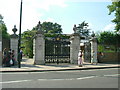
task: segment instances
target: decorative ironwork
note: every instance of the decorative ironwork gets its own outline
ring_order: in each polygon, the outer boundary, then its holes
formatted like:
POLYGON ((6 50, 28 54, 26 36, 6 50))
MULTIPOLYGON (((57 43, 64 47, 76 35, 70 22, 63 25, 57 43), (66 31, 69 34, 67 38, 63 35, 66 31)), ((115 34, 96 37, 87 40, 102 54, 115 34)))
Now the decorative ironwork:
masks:
POLYGON ((85 62, 89 62, 90 64, 91 60, 91 43, 90 42, 86 42, 85 44, 84 53, 84 60, 85 62))
POLYGON ((64 41, 60 39, 62 38, 59 37, 54 38, 56 39, 50 40, 46 40, 45 43, 45 62, 48 63, 58 63, 56 64, 63 63, 70 63, 70 42, 68 41, 64 41))

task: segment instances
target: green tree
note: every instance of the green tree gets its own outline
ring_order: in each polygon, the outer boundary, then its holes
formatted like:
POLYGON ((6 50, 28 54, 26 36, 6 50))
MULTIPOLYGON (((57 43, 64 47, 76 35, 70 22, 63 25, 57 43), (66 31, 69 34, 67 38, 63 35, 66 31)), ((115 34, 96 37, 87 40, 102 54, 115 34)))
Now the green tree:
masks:
POLYGON ((0 13, 0 24, 3 24, 3 22, 4 24, 3 17, 0 13))
MULTIPOLYGON (((62 30, 61 25, 57 24, 58 23, 48 22, 43 22, 41 25, 41 29, 45 32, 43 33, 52 34, 61 34, 62 32, 62 30)), ((37 32, 38 28, 38 25, 35 26, 35 28, 34 26, 32 30, 36 30, 37 32)))
POLYGON ((24 47, 23 52, 23 53, 29 57, 30 58, 34 57, 33 56, 33 42, 34 36, 36 32, 35 30, 28 30, 22 33, 22 45, 20 46, 24 47))
POLYGON ((88 22, 87 24, 84 20, 82 23, 78 25, 77 29, 77 33, 81 33, 80 34, 85 36, 89 36, 90 31, 89 30, 91 29, 88 29, 88 25, 89 27, 88 22))
POLYGON ((97 34, 98 42, 98 50, 101 51, 105 51, 106 46, 109 46, 110 50, 113 51, 118 51, 118 50, 120 46, 120 35, 116 33, 108 31, 103 31, 105 32, 101 32, 98 36, 97 34))
POLYGON ((112 32, 108 31, 103 31, 105 32, 101 32, 98 37, 98 42, 102 44, 106 44, 109 45, 110 44, 115 45, 117 41, 116 34, 112 32))
POLYGON ((54 33, 54 34, 57 33, 55 34, 59 33, 58 34, 62 33, 62 30, 61 25, 57 24, 58 23, 47 22, 43 22, 42 25, 42 31, 43 29, 45 33, 51 33, 49 34, 54 33))
POLYGON ((112 22, 116 24, 115 29, 116 31, 120 31, 120 1, 116 2, 112 2, 112 4, 107 6, 107 7, 109 10, 109 15, 111 15, 111 13, 115 12, 115 19, 112 20, 112 22))
MULTIPOLYGON (((38 29, 38 25, 35 26, 35 28, 34 26, 32 30, 28 30, 22 33, 22 40, 23 44, 22 42, 22 47, 26 47, 23 49, 23 53, 27 55, 31 58, 33 57, 33 42, 34 36, 35 36, 38 29)), ((46 37, 52 37, 57 36, 57 35, 62 33, 62 30, 61 25, 60 25, 56 23, 48 22, 44 22, 40 25, 42 26, 41 29, 43 30, 46 37)))
POLYGON ((3 16, 0 14, 0 32, 2 32, 2 38, 5 39, 9 39, 10 37, 10 36, 7 32, 7 28, 3 20, 3 16))

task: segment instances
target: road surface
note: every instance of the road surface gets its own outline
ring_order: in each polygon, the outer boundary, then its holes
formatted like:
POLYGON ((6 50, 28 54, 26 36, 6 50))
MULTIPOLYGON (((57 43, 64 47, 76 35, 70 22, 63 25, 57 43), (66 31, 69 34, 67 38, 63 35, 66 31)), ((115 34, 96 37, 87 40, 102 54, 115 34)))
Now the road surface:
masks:
POLYGON ((87 70, 82 70, 64 71, 57 71, 39 72, 16 72, 2 73, 2 82, 1 80, 0 84, 2 84, 2 88, 118 88, 118 80, 120 77, 118 72, 118 68, 111 68, 109 69, 105 69, 87 70))

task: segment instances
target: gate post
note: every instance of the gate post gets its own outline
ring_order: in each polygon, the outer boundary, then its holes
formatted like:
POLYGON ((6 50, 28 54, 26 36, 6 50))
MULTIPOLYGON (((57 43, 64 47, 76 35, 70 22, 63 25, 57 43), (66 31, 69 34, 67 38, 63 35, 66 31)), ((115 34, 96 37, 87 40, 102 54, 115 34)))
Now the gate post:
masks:
POLYGON ((15 33, 11 35, 10 44, 10 49, 15 51, 15 56, 14 56, 16 61, 17 61, 18 55, 18 35, 16 33, 17 30, 16 27, 15 25, 14 28, 11 30, 15 33))
POLYGON ((70 63, 73 64, 78 64, 78 55, 80 48, 80 35, 78 33, 77 34, 75 30, 76 26, 74 26, 73 31, 74 29, 74 34, 71 35, 70 40, 71 44, 70 45, 70 63))
POLYGON ((2 66, 2 32, 0 32, 0 57, 1 55, 0 60, 0 66, 2 66))
POLYGON ((98 60, 97 62, 97 38, 96 38, 94 33, 93 32, 92 37, 90 40, 91 46, 91 62, 92 64, 95 63, 97 64, 98 60))
POLYGON ((35 64, 41 65, 40 64, 42 65, 45 64, 45 59, 44 61, 45 55, 45 48, 44 50, 45 46, 44 34, 43 31, 41 29, 40 21, 38 25, 38 30, 34 39, 33 44, 33 53, 34 57, 33 55, 34 63, 35 64))

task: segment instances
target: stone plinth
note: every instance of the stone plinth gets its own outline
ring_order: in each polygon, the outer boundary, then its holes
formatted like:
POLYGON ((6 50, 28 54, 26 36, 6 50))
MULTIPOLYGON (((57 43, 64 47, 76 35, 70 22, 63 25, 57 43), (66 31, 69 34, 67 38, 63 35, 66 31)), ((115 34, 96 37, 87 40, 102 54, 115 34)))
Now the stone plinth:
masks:
POLYGON ((41 65, 45 64, 44 57, 45 59, 45 51, 44 47, 45 49, 45 44, 44 35, 43 35, 40 33, 38 33, 38 35, 37 33, 33 43, 33 51, 34 57, 33 55, 34 63, 34 64, 41 65))
POLYGON ((75 33, 71 35, 70 40, 71 43, 70 48, 70 63, 73 64, 78 64, 78 53, 80 49, 80 35, 76 33, 75 33))

